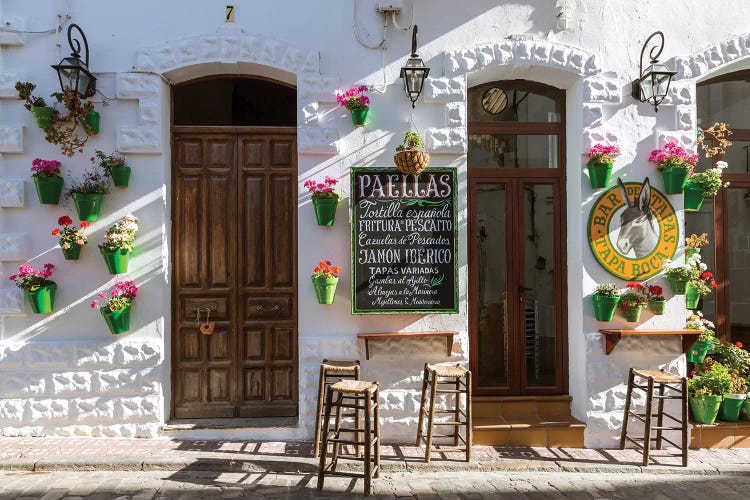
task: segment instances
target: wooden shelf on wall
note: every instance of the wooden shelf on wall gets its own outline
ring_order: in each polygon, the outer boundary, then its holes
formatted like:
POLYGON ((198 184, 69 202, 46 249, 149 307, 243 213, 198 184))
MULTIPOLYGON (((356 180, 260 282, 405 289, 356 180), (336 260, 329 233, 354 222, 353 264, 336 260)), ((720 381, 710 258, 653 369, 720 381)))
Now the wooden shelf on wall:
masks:
MULTIPOLYGON (((643 329, 639 330, 633 329, 600 329, 599 332, 604 335, 606 340, 605 349, 607 355, 609 355, 620 340, 622 336, 637 336, 660 335, 699 335, 702 330, 686 329, 643 329)), ((685 349, 685 342, 683 342, 683 352, 685 349)))
POLYGON ((369 361, 370 356, 369 341, 372 340, 387 340, 413 338, 427 338, 444 337, 446 341, 446 352, 447 356, 451 355, 454 336, 459 334, 455 331, 445 331, 443 332, 399 332, 377 333, 366 333, 358 334, 357 337, 365 341, 366 357, 369 361))

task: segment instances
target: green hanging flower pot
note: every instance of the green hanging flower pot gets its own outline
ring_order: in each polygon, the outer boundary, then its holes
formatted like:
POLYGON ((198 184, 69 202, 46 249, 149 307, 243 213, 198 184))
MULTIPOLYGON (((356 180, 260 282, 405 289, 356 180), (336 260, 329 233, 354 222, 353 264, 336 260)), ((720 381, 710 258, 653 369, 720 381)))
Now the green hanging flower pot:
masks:
POLYGON ((357 127, 363 127, 365 123, 369 109, 369 107, 361 109, 350 109, 351 116, 353 124, 357 127))
POLYGON ((722 396, 720 395, 716 396, 712 395, 711 396, 689 397, 689 404, 693 419, 695 422, 703 424, 713 424, 715 421, 722 403, 722 396))
POLYGON ((335 216, 339 200, 338 196, 333 197, 324 197, 312 198, 313 205, 317 222, 319 226, 333 226, 334 224, 335 216))
POLYGON ((88 112, 85 120, 81 120, 82 125, 86 130, 87 134, 95 135, 99 133, 100 123, 100 114, 93 110, 88 112))
POLYGON ((689 260, 692 255, 696 254, 700 254, 701 249, 699 248, 691 248, 689 247, 685 249, 685 263, 689 260))
POLYGON ((688 282, 685 293, 686 303, 686 309, 695 310, 698 306, 701 296, 698 290, 695 288, 688 282))
POLYGON ((62 177, 58 176, 36 175, 33 178, 38 197, 41 204, 46 204, 55 205, 59 204, 60 197, 64 181, 62 177))
POLYGON ((684 188, 684 208, 688 211, 696 211, 700 209, 705 197, 705 189, 702 187, 691 182, 687 182, 684 188))
POLYGON ((115 335, 121 334, 130 330, 130 313, 131 307, 127 305, 126 307, 113 311, 106 307, 103 307, 100 311, 104 319, 112 334, 115 335))
POLYGON ((636 306, 629 306, 622 309, 623 315, 628 322, 639 322, 643 307, 641 304, 636 306))
POLYGON ((335 296, 335 293, 338 281, 338 277, 331 277, 327 278, 321 277, 311 279, 314 287, 318 303, 328 305, 333 304, 335 296))
POLYGON ((663 178, 666 194, 682 194, 683 190, 688 178, 689 170, 684 168, 676 167, 669 167, 661 170, 663 178))
POLYGON ((750 421, 750 397, 743 402, 743 405, 740 412, 740 419, 746 421, 750 421))
POLYGON ((741 410, 746 400, 747 394, 725 394, 720 406, 718 416, 720 420, 735 422, 739 420, 741 410))
POLYGON ((591 187, 594 189, 603 188, 607 187, 610 181, 611 174, 613 167, 613 163, 588 163, 587 165, 591 187))
POLYGON ((592 297, 596 321, 608 322, 613 320, 616 308, 619 302, 619 297, 612 297, 594 294, 592 297))
POLYGON ((110 171, 111 177, 113 181, 115 187, 122 188, 126 188, 129 184, 129 180, 131 173, 131 167, 124 165, 122 166, 112 167, 110 171))
POLYGON ((73 244, 68 248, 61 248, 65 260, 79 260, 82 247, 82 245, 73 244))
POLYGON ((52 313, 54 306, 54 302, 56 291, 56 283, 49 281, 47 285, 33 291, 24 290, 24 293, 30 304, 34 314, 43 314, 52 313))
POLYGON ((678 280, 672 277, 667 276, 668 281, 670 285, 673 294, 678 295, 685 295, 687 286, 688 280, 678 280))
POLYGON ((666 300, 654 300, 649 302, 650 307, 654 315, 663 315, 665 310, 666 300))
POLYGON ((686 354, 687 361, 695 363, 700 363, 704 362, 705 358, 710 351, 713 347, 713 342, 706 340, 698 340, 692 344, 690 348, 686 354))
POLYGON ((31 106, 31 112, 38 127, 44 130, 53 127, 53 119, 54 109, 50 107, 42 106, 31 106))
POLYGON ((105 263, 110 274, 122 274, 127 272, 129 260, 130 251, 122 248, 114 250, 106 250, 100 246, 100 251, 103 256, 105 263))
POLYGON ((80 221, 94 222, 98 220, 104 194, 71 193, 78 216, 80 221))

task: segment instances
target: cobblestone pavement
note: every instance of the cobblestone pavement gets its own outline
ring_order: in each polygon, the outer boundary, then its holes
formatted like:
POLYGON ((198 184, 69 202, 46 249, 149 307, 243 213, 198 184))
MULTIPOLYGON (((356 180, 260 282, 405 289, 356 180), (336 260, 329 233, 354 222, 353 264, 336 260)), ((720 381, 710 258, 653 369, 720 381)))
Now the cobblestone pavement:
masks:
MULTIPOLYGON (((599 474, 556 472, 444 472, 423 474, 401 473, 386 475, 373 482, 374 498, 459 499, 501 498, 506 499, 631 499, 683 500, 717 498, 724 500, 747 499, 750 486, 750 476, 633 474, 599 474)), ((202 498, 289 499, 312 498, 360 498, 362 491, 362 481, 342 478, 327 478, 324 492, 316 492, 315 474, 267 474, 187 471, 179 472, 154 471, 146 472, 48 472, 2 471, 0 475, 0 499, 40 499, 48 500, 109 499, 134 500, 171 499, 189 500, 202 498)))

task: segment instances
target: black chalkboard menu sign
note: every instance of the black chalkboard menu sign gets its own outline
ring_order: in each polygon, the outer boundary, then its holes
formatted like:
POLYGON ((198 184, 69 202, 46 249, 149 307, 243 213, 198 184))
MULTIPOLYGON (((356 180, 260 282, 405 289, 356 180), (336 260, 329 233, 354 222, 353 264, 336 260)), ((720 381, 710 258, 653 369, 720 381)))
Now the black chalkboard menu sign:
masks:
POLYGON ((392 168, 353 168, 351 173, 352 273, 352 314, 458 313, 456 211, 456 171, 451 168, 429 168, 418 175, 403 174, 392 168))

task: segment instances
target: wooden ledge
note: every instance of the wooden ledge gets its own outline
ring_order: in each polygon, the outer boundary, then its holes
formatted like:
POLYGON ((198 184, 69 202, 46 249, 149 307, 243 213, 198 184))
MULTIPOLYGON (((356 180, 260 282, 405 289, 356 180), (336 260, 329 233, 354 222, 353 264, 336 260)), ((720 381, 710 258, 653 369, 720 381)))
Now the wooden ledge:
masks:
POLYGON ((639 330, 635 329, 600 329, 599 332, 606 337, 605 351, 608 356, 617 344, 623 335, 699 335, 702 330, 686 329, 643 329, 639 330))
POLYGON ((365 340, 366 355, 366 359, 370 360, 369 340, 375 340, 403 339, 405 338, 426 338, 445 337, 446 341, 447 357, 451 355, 454 336, 458 335, 458 331, 446 331, 442 332, 394 332, 372 333, 367 333, 357 334, 357 337, 365 340))

